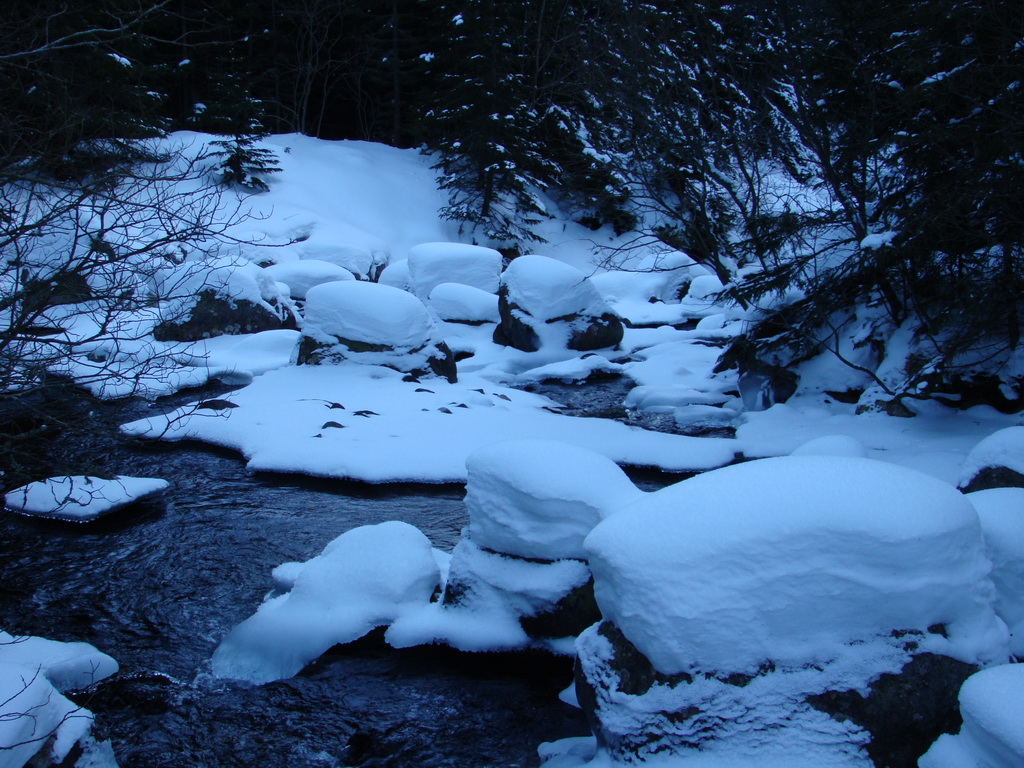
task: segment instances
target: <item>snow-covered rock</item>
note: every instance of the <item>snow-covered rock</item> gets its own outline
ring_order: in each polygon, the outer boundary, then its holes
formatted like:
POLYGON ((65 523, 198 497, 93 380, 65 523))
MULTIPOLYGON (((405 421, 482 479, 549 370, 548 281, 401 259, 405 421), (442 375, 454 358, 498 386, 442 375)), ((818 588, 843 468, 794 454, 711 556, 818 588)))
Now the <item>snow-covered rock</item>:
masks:
POLYGON ((346 361, 385 366, 416 375, 425 375, 431 372, 455 382, 456 368, 452 352, 441 339, 436 324, 421 301, 411 294, 396 288, 376 283, 345 281, 321 284, 310 289, 307 295, 303 332, 298 354, 298 364, 323 364, 346 361))
POLYGON ((497 323, 500 319, 498 307, 498 298, 495 294, 461 283, 445 282, 434 286, 429 295, 429 305, 441 319, 446 321, 470 324, 497 323))
POLYGON ((998 487, 1024 487, 1024 427, 1016 426, 999 430, 980 441, 970 452, 964 461, 958 486, 966 492, 978 491, 998 487))
POLYGON ((406 612, 427 604, 439 582, 439 570, 429 541, 416 527, 394 521, 352 529, 332 541, 320 554, 289 575, 291 590, 264 603, 257 612, 232 630, 219 645, 211 660, 214 675, 264 683, 292 676, 332 646, 356 640, 377 627, 387 625, 406 612))
POLYGON ((503 256, 497 251, 489 248, 461 243, 434 242, 419 244, 410 249, 408 256, 408 265, 411 289, 417 296, 426 299, 437 285, 442 283, 451 282, 474 287, 485 292, 495 294, 498 288, 503 256))
POLYGON ((27 515, 52 518, 77 522, 88 522, 100 516, 164 492, 169 486, 168 482, 162 479, 119 476, 109 479, 90 476, 60 476, 30 483, 7 493, 4 498, 5 506, 10 510, 27 515))
POLYGON ((160 271, 153 281, 152 296, 160 302, 161 321, 153 331, 157 341, 192 341, 225 334, 246 334, 294 326, 294 308, 288 296, 271 276, 253 263, 226 258, 219 258, 207 261, 189 261, 160 271))
POLYGON ((0 764, 5 768, 20 768, 32 761, 32 765, 62 764, 76 744, 83 747, 84 755, 75 765, 115 765, 108 745, 98 745, 89 734, 94 715, 63 697, 60 692, 83 688, 117 672, 119 667, 114 660, 87 643, 64 643, 37 637, 16 637, 0 630, 0 764), (88 758, 102 754, 109 762, 91 763, 88 758))
POLYGON ((964 684, 960 692, 960 709, 964 723, 958 735, 942 735, 919 762, 920 768, 1018 768, 1024 764, 1024 679, 1024 664, 1008 664, 985 669, 970 677, 964 684))
POLYGON ((993 565, 991 577, 996 590, 995 610, 1011 630, 1011 652, 1018 657, 1024 657, 1024 488, 996 488, 967 494, 968 498, 979 514, 987 554, 993 565))
POLYGON ((14 636, 0 629, 0 664, 14 664, 37 670, 60 692, 84 688, 118 672, 117 662, 88 643, 80 642, 62 642, 34 636, 14 636))
POLYGON ((550 258, 538 255, 527 255, 515 259, 502 275, 499 299, 501 322, 495 332, 495 340, 524 351, 535 351, 544 347, 582 351, 615 346, 622 340, 623 326, 586 275, 573 267, 550 258))
POLYGON ((347 269, 331 262, 314 259, 306 259, 276 264, 267 267, 263 270, 275 281, 287 285, 293 298, 304 299, 309 289, 322 283, 343 280, 355 280, 354 275, 347 269))
POLYGON ((752 672, 763 662, 802 664, 836 645, 899 629, 923 629, 936 624, 948 625, 949 641, 941 650, 968 660, 996 660, 1002 652, 1001 626, 992 609, 994 594, 977 515, 967 500, 951 486, 917 472, 866 459, 806 456, 760 460, 709 472, 648 495, 600 524, 586 540, 601 609, 664 674, 695 668, 752 672))
POLYGON ((411 290, 411 280, 408 262, 406 258, 389 263, 383 270, 379 276, 378 281, 381 284, 407 291, 411 290))
MULTIPOLYGON (((713 756, 736 764, 870 766, 875 733, 918 715, 903 703, 888 717, 856 718, 835 704, 834 693, 852 691, 864 698, 887 675, 898 681, 916 665, 951 666, 943 674, 949 695, 973 666, 1006 660, 1007 629, 993 610, 994 593, 977 515, 960 492, 928 475, 867 459, 830 456, 800 456, 756 461, 712 471, 647 495, 597 525, 585 542, 595 580, 595 594, 605 622, 582 634, 578 642, 580 700, 592 718, 599 746, 614 757, 629 760, 659 753, 682 757, 713 756)), ((919 733, 920 751, 942 730, 919 733)))
POLYGON ((571 558, 586 559, 583 540, 600 521, 644 495, 616 464, 605 456, 590 450, 551 440, 512 440, 498 443, 476 451, 467 458, 467 483, 466 504, 470 519, 469 535, 477 545, 501 552, 528 558, 552 559, 571 558))

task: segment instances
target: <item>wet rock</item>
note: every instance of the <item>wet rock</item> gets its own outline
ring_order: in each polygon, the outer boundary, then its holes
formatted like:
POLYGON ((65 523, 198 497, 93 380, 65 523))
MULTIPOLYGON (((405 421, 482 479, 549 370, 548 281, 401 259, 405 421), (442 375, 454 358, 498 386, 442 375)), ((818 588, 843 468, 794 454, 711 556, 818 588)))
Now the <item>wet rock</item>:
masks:
POLYGON ((194 341, 221 335, 239 335, 286 328, 295 328, 294 318, 282 310, 279 315, 262 304, 258 304, 243 298, 233 299, 220 295, 213 288, 201 292, 194 306, 179 317, 161 322, 154 328, 154 338, 158 341, 194 341))

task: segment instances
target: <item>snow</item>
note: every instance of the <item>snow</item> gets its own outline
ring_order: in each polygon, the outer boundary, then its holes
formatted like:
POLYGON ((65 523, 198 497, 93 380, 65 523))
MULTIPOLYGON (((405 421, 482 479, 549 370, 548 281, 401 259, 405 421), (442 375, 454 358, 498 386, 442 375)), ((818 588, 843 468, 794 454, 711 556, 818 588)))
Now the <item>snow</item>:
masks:
POLYGON ((983 439, 970 451, 963 464, 958 485, 965 488, 978 473, 987 468, 1004 467, 1024 475, 1024 427, 1015 426, 1000 430, 983 439))
POLYGON ((428 304, 442 320, 474 323, 499 322, 498 298, 495 294, 465 284, 449 282, 438 283, 430 292, 428 304))
POLYGON ((405 612, 427 603, 439 581, 439 571, 428 539, 413 526, 394 521, 352 529, 332 541, 320 555, 305 563, 295 576, 291 591, 265 602, 255 614, 233 629, 215 650, 211 666, 215 675, 263 683, 292 676, 332 646, 356 640, 378 626, 387 625, 405 612))
MULTIPOLYGON (((60 692, 83 688, 119 671, 114 660, 86 643, 64 643, 37 637, 12 636, 0 629, 0 762, 4 768, 20 768, 43 750, 56 764, 65 759, 77 742, 82 744, 86 755, 95 760, 95 766, 116 766, 112 756, 101 759, 110 749, 97 744, 88 736, 93 720, 92 714, 69 701, 60 692)), ((87 763, 77 762, 84 767, 87 763)))
POLYGON ((118 672, 117 662, 88 643, 80 642, 60 642, 38 637, 24 636, 16 637, 0 629, 0 665, 12 664, 37 670, 60 692, 84 688, 118 672))
POLYGON ((509 300, 538 320, 546 321, 575 314, 600 315, 610 310, 586 275, 569 265, 546 256, 536 255, 524 255, 513 260, 501 277, 501 284, 507 288, 509 300))
POLYGON ((456 283, 473 287, 491 294, 497 294, 502 264, 502 255, 494 249, 459 243, 433 242, 419 244, 410 249, 408 256, 408 267, 412 291, 422 298, 428 297, 436 286, 442 283, 456 283))
POLYGON ((831 456, 845 456, 859 458, 867 458, 867 451, 862 443, 856 439, 847 435, 827 435, 812 439, 794 449, 791 455, 796 456, 820 455, 831 456))
POLYGON ((616 377, 622 374, 625 370, 623 365, 615 363, 600 355, 592 353, 588 353, 581 357, 564 360, 537 366, 517 375, 514 380, 517 385, 524 385, 555 380, 565 382, 582 382, 593 376, 616 377))
POLYGON ((648 495, 598 525, 586 540, 599 607, 663 674, 699 669, 754 672, 766 659, 785 667, 831 656, 838 645, 901 629, 922 631, 935 624, 948 625, 949 641, 930 635, 930 647, 966 660, 991 662, 1006 654, 1005 627, 992 610, 994 595, 977 516, 969 502, 950 485, 919 473, 868 459, 826 456, 801 456, 756 461, 709 472, 648 495))
POLYGON ((163 492, 169 487, 169 482, 160 479, 119 476, 110 479, 88 476, 61 476, 31 483, 6 493, 5 506, 12 511, 28 515, 53 518, 77 522, 87 522, 117 509, 163 492))
POLYGON ((379 345, 410 349, 420 347, 435 335, 435 326, 422 302, 411 294, 393 287, 372 283, 352 281, 325 283, 312 288, 307 292, 303 333, 320 342, 334 344, 339 338, 379 345))
POLYGON ((327 282, 343 280, 355 280, 354 275, 348 270, 331 262, 314 259, 307 259, 268 266, 263 270, 273 280, 287 285, 293 298, 304 299, 309 289, 317 285, 327 282))
POLYGON ((966 497, 973 505, 979 516, 987 554, 993 565, 991 577, 996 590, 995 611, 1012 630, 1011 651, 1015 656, 1024 657, 1024 488, 1000 488, 969 493, 966 497))
POLYGON ((962 686, 959 698, 963 724, 959 735, 943 735, 919 761, 920 768, 1019 768, 1024 762, 1024 730, 1020 727, 1024 719, 1024 665, 1010 664, 985 669, 971 676, 962 686))
POLYGON ((601 453, 552 440, 519 440, 502 442, 478 450, 468 457, 466 504, 470 519, 469 535, 478 546, 523 557, 547 559, 574 558, 585 559, 583 540, 596 524, 619 509, 643 495, 617 465, 601 453))
MULTIPOLYGON (((403 381, 403 374, 380 366, 344 364, 333 366, 293 366, 268 372, 243 389, 223 396, 239 407, 216 412, 184 408, 122 426, 125 434, 175 441, 194 439, 238 450, 247 458, 250 469, 360 480, 373 483, 402 482, 466 482, 466 459, 473 451, 504 439, 554 439, 591 449, 620 464, 660 468, 674 472, 709 469, 730 463, 738 450, 736 441, 650 432, 609 420, 571 417, 550 410, 555 404, 545 397, 494 384, 479 372, 460 371, 459 383, 451 384, 442 379, 430 379, 422 383, 403 381), (325 428, 331 420, 344 428, 325 428)), ((318 287, 313 291, 351 287, 358 283, 337 283, 318 287)))

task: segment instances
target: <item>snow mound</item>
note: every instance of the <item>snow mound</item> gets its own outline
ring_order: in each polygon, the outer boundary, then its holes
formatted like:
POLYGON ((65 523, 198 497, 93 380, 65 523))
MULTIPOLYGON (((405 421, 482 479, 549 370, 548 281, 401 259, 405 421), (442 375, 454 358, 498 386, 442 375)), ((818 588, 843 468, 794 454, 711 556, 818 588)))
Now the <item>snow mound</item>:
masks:
POLYGON ((376 628, 390 623, 402 614, 427 603, 439 581, 439 572, 429 540, 412 525, 395 521, 352 529, 332 541, 320 555, 305 563, 295 578, 292 590, 263 604, 256 613, 231 631, 213 654, 212 667, 214 675, 263 683, 290 677, 334 645, 354 641, 376 628))
POLYGON ((928 649, 968 661, 1005 659, 1006 628, 992 610, 994 595, 977 516, 969 502, 951 486, 921 473, 866 459, 840 457, 804 456, 762 460, 711 471, 648 495, 598 525, 586 540, 599 607, 660 672, 672 674, 695 668, 754 673, 766 659, 777 665, 801 665, 830 655, 836 646, 899 630, 923 630, 938 623, 947 626, 948 640, 931 634, 928 649))
POLYGON ((378 283, 403 290, 411 290, 411 280, 408 263, 408 259, 402 259, 391 263, 383 269, 378 279, 378 283))
POLYGON ((469 323, 499 322, 498 298, 495 294, 465 284, 450 282, 444 282, 434 286, 429 295, 429 305, 442 320, 469 323))
POLYGON ((970 452, 964 461, 958 486, 962 488, 967 487, 976 476, 986 469, 1003 467, 1024 476, 1024 427, 1016 426, 1002 429, 981 440, 970 452))
POLYGON ((962 686, 959 698, 963 724, 958 735, 943 735, 919 761, 920 768, 1018 768, 1024 764, 1024 729, 1020 726, 1024 720, 1024 665, 1010 664, 993 667, 974 674, 962 686))
POLYGON ((331 262, 313 259, 302 260, 272 265, 265 268, 264 272, 277 282, 286 284, 290 290, 290 294, 293 298, 304 299, 309 289, 313 287, 327 282, 355 280, 354 275, 347 269, 331 262))
POLYGON ((525 384, 545 382, 555 380, 565 382, 582 382, 592 377, 603 378, 614 378, 622 375, 625 369, 623 365, 615 363, 600 355, 590 353, 581 357, 550 363, 529 369, 515 376, 515 383, 521 386, 525 384))
POLYGON ((967 494, 967 498, 978 512, 987 554, 993 565, 991 577, 996 590, 995 611, 1012 630, 1011 651, 1015 656, 1024 656, 1024 488, 997 488, 967 494))
POLYGON ((502 263, 502 257, 499 252, 490 248, 459 243, 434 242, 419 244, 410 249, 408 256, 408 266, 412 292, 425 299, 437 285, 442 283, 451 282, 470 286, 494 295, 498 289, 502 263))
POLYGON ((552 440, 513 440, 495 444, 474 452, 467 459, 467 492, 465 501, 470 518, 469 535, 477 545, 521 557, 547 559, 586 558, 582 541, 603 518, 641 497, 642 493, 616 464, 599 452, 552 440))
POLYGON ((599 316, 608 312, 609 308, 591 281, 580 271, 569 265, 548 257, 539 255, 525 255, 513 260, 501 277, 501 284, 506 288, 508 301, 538 320, 547 321, 574 315, 586 315, 599 316))
POLYGON ((86 522, 125 506, 161 493, 169 487, 169 482, 160 479, 119 476, 110 479, 88 476, 60 476, 30 483, 5 494, 5 506, 11 510, 22 514, 80 522, 86 522))
POLYGON ((334 344, 340 338, 367 344, 384 345, 395 348, 415 348, 423 345, 424 340, 435 336, 435 326, 422 302, 407 292, 388 286, 365 282, 328 282, 311 288, 307 294, 303 333, 319 342, 334 344))

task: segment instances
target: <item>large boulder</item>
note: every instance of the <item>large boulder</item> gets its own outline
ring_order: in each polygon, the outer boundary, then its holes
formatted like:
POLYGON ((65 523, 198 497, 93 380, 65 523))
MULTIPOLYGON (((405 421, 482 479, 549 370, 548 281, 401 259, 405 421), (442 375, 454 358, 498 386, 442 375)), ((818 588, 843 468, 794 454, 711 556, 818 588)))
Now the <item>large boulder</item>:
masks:
POLYGON ((375 283, 349 281, 325 283, 312 288, 307 292, 303 332, 297 359, 298 364, 328 364, 346 361, 389 367, 418 377, 431 374, 444 377, 455 383, 457 375, 453 353, 441 339, 434 321, 421 301, 411 294, 396 288, 375 283))
POLYGON ((994 488, 966 494, 978 513, 981 524, 987 554, 993 565, 991 577, 996 590, 995 611, 1011 630, 1011 653, 1018 658, 1024 658, 1024 488, 994 488))
POLYGON ((585 351, 616 346, 623 338, 623 325, 587 277, 577 269, 557 260, 537 255, 527 255, 515 259, 503 273, 499 293, 499 309, 501 321, 495 331, 495 341, 527 352, 538 351, 541 347, 585 351))
POLYGON ((908 766, 950 720, 934 715, 913 739, 918 751, 885 750, 894 729, 907 728, 925 712, 890 703, 901 688, 882 679, 931 662, 914 661, 927 654, 964 663, 942 665, 947 692, 975 665, 1006 660, 1007 630, 993 610, 994 591, 977 515, 967 500, 950 485, 915 471, 866 459, 829 456, 802 456, 762 460, 711 471, 644 497, 600 523, 585 540, 604 624, 586 631, 578 643, 580 700, 588 709, 600 745, 618 759, 631 760, 655 753, 700 754, 764 764, 851 766, 908 766), (836 693, 874 691, 876 687, 897 692, 878 696, 866 715, 836 693))
POLYGON ((429 304, 439 318, 445 321, 470 325, 481 325, 487 323, 497 323, 500 319, 497 295, 460 283, 444 282, 434 287, 429 295, 429 304))
POLYGON ((442 283, 451 282, 469 286, 492 294, 497 293, 502 262, 502 256, 498 251, 479 246, 457 243, 436 242, 417 245, 410 249, 408 257, 408 268, 412 292, 425 300, 434 288, 442 283))

